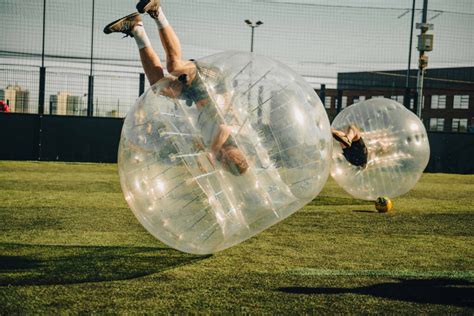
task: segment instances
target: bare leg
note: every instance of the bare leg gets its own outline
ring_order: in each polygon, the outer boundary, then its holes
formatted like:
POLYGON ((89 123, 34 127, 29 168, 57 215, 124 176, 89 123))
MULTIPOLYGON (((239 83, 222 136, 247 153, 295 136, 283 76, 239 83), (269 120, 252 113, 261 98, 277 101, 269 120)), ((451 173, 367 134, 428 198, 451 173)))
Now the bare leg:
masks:
POLYGON ((348 139, 352 142, 353 141, 357 141, 361 138, 361 134, 359 129, 354 125, 350 125, 348 128, 347 133, 346 135, 348 139))
MULTIPOLYGON (((161 42, 166 54, 166 59, 167 69, 169 73, 180 74, 186 73, 191 81, 194 78, 195 68, 194 64, 190 62, 182 60, 182 51, 180 41, 174 30, 168 22, 165 26, 160 26, 160 23, 158 21, 159 34, 161 42)), ((164 15, 163 11, 160 9, 159 15, 164 15)))
POLYGON ((143 48, 139 49, 140 58, 145 73, 151 86, 152 85, 164 77, 163 68, 160 59, 154 50, 151 46, 148 46, 143 48))
POLYGON ((182 59, 182 54, 181 45, 179 39, 176 34, 173 28, 170 25, 164 28, 159 29, 159 33, 162 45, 165 51, 166 55, 167 70, 171 73, 178 72, 183 68, 184 62, 182 59))
POLYGON ((141 61, 145 73, 151 85, 152 85, 164 77, 162 64, 158 56, 152 47, 149 39, 144 29, 141 16, 136 12, 135 12, 108 24, 104 29, 104 33, 107 34, 118 32, 123 33, 134 38, 138 47, 141 61))
POLYGON ((152 47, 142 23, 138 23, 132 30, 132 34, 136 40, 142 66, 151 86, 164 77, 163 67, 159 57, 156 53, 152 47))
POLYGON ((345 132, 339 130, 333 129, 331 129, 332 135, 340 144, 342 148, 345 148, 350 147, 351 143, 350 139, 348 137, 345 132))

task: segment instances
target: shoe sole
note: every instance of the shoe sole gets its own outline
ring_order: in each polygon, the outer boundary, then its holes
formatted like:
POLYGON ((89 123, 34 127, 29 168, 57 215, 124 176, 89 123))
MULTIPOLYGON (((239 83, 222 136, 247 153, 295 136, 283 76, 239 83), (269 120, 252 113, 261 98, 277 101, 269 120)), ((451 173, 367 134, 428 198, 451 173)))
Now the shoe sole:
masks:
POLYGON ((109 34, 115 32, 117 31, 110 30, 111 27, 117 23, 129 18, 132 17, 139 15, 139 13, 135 12, 133 13, 128 15, 112 22, 105 26, 103 31, 105 34, 109 34))
MULTIPOLYGON (((147 12, 147 7, 151 2, 151 0, 146 0, 148 1, 140 1, 136 6, 137 11, 142 14, 147 12)), ((160 1, 158 1, 158 6, 160 6, 160 1)))

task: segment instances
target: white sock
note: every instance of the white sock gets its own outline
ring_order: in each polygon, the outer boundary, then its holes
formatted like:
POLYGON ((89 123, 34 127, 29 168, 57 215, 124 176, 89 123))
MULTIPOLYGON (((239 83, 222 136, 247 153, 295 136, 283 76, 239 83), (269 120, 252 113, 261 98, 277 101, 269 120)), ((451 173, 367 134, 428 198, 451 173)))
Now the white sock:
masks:
POLYGON ((139 49, 141 49, 145 47, 151 46, 151 43, 145 31, 143 24, 139 23, 133 29, 131 33, 133 36, 139 49))
POLYGON ((161 6, 160 5, 158 13, 159 11, 158 18, 154 19, 159 29, 162 29, 170 25, 165 15, 162 10, 161 6))

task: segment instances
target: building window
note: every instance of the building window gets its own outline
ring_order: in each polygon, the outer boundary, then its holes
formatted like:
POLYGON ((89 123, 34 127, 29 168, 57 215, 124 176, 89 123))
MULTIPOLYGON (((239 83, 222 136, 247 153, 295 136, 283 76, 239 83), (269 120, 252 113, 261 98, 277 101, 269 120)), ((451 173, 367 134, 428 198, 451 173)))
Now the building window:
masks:
POLYGON ((453 104, 453 108, 456 109, 468 109, 469 107, 469 95, 455 95, 454 97, 453 104))
POLYGON ((354 96, 353 103, 354 104, 355 104, 363 101, 367 99, 366 98, 365 96, 356 96, 355 98, 354 96))
POLYGON ((446 107, 446 95, 432 95, 431 98, 431 109, 445 109, 446 107))
POLYGON ((465 132, 467 131, 467 127, 468 119, 464 118, 464 119, 457 118, 453 118, 452 121, 452 131, 457 132, 465 132))
POLYGON ((330 109, 331 107, 332 97, 330 96, 326 96, 325 99, 325 108, 330 109))
POLYGON ((394 96, 391 96, 391 99, 398 102, 399 103, 403 104, 404 99, 403 95, 398 95, 394 96))
POLYGON ((383 98, 385 97, 382 95, 375 95, 371 97, 372 99, 383 98))
POLYGON ((445 119, 443 118, 431 118, 430 121, 430 131, 443 131, 444 129, 444 125, 445 119))
POLYGON ((342 99, 341 109, 342 108, 343 108, 347 107, 347 96, 343 96, 342 99))

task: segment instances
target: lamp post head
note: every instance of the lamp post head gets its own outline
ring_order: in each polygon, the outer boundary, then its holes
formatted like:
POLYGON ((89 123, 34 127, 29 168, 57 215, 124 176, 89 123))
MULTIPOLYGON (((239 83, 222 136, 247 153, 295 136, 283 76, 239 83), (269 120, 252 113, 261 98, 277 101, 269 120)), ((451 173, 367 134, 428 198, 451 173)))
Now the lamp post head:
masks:
POLYGON ((243 21, 250 27, 251 27, 251 47, 250 52, 253 52, 254 36, 254 32, 256 27, 258 27, 264 23, 261 21, 260 20, 255 23, 248 19, 247 19, 243 21))
POLYGON ((260 21, 258 21, 254 24, 251 20, 247 19, 243 21, 249 26, 253 28, 256 27, 257 27, 265 23, 263 23, 263 22, 259 20, 260 21))

